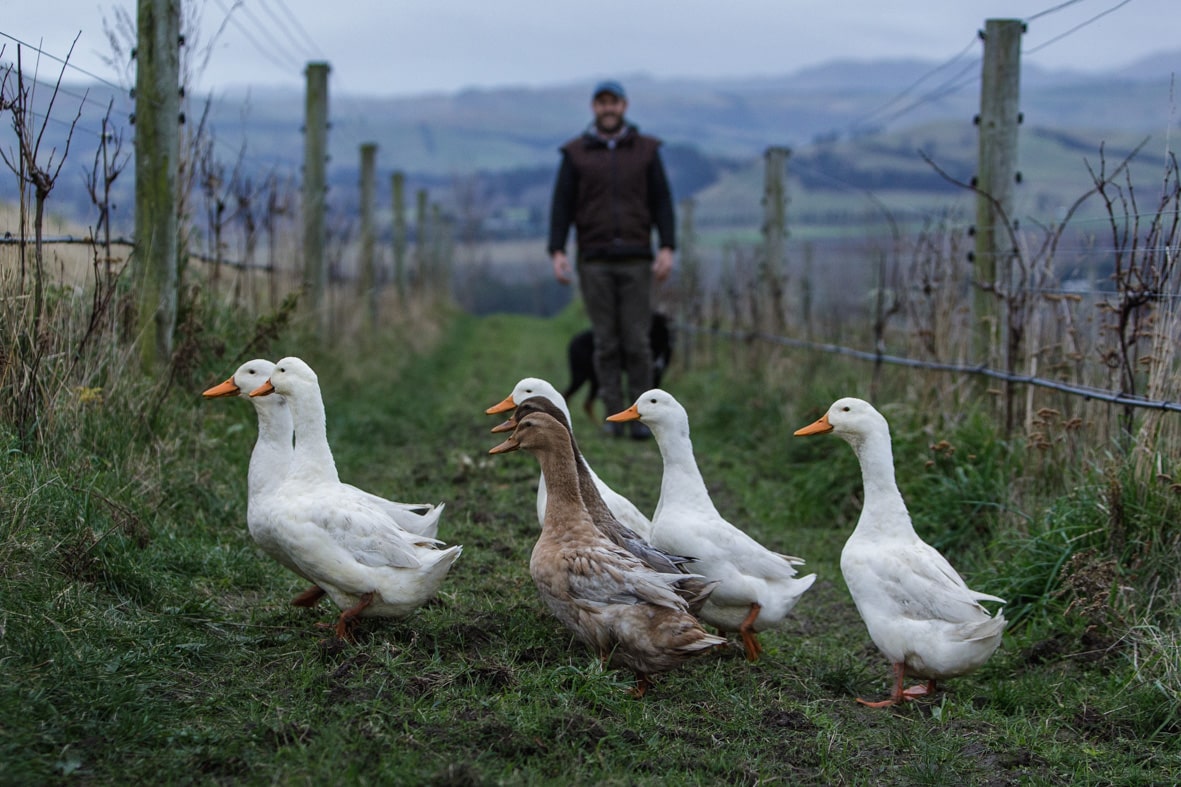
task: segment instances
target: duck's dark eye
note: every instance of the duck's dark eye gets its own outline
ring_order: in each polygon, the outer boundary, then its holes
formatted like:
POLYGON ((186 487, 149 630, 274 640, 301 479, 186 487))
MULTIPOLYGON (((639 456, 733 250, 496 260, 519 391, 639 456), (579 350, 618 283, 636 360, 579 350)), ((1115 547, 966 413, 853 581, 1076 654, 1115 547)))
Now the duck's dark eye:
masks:
POLYGON ((650 403, 654 403, 653 404, 657 403, 657 399, 654 397, 650 399, 650 403))
POLYGON ((842 408, 842 411, 847 412, 849 412, 851 407, 845 406, 842 408))

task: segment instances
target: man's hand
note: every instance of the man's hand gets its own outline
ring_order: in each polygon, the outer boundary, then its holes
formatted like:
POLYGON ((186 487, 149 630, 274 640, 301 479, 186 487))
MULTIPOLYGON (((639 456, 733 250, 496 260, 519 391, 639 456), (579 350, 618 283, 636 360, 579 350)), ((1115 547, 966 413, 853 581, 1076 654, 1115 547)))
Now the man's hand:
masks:
POLYGON ((674 266, 674 253, 672 249, 665 247, 661 247, 658 251, 652 266, 652 272, 654 277, 657 282, 662 282, 666 280, 671 273, 674 266))
POLYGON ((570 283, 571 279, 572 269, 565 251, 556 251, 551 254, 552 259, 553 269, 556 280, 561 284, 565 285, 570 283))

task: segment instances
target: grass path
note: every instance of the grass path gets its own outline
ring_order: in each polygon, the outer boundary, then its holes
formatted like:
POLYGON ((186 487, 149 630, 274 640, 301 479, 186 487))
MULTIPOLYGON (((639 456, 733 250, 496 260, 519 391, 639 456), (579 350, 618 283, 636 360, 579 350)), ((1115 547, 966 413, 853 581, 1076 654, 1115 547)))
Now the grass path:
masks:
MULTIPOLYGON (((885 712, 861 708, 853 697, 885 695, 889 669, 868 639, 839 577, 839 552, 856 512, 857 467, 845 445, 785 438, 828 402, 786 404, 730 370, 674 368, 666 383, 689 408, 699 461, 720 509, 770 547, 805 557, 820 577, 784 630, 764 635, 765 656, 752 665, 733 652, 705 658, 667 676, 640 702, 627 695, 630 676, 601 667, 543 610, 527 572, 535 534, 536 463, 527 455, 488 456, 495 417, 482 414, 525 375, 565 383, 564 340, 581 326, 575 314, 548 321, 522 317, 456 318, 429 353, 316 359, 341 478, 397 498, 447 502, 439 536, 465 548, 438 599, 405 621, 365 621, 354 646, 332 642, 313 624, 334 619, 327 601, 311 612, 286 605, 302 583, 257 554, 244 528, 245 466, 254 434, 253 417, 242 401, 181 404, 182 444, 159 497, 125 505, 131 516, 77 492, 81 482, 17 456, 5 465, 7 527, 0 540, 0 665, 0 783, 447 784, 1149 784, 1181 781, 1178 746, 1147 739, 1138 695, 1123 695, 1121 661, 1031 657, 1032 632, 1018 632, 986 667, 932 700, 885 712)), ((602 478, 651 512, 658 492, 661 460, 654 444, 610 440, 579 418, 576 428, 582 448, 602 478)), ((92 479, 113 500, 129 482, 99 474, 92 479)))

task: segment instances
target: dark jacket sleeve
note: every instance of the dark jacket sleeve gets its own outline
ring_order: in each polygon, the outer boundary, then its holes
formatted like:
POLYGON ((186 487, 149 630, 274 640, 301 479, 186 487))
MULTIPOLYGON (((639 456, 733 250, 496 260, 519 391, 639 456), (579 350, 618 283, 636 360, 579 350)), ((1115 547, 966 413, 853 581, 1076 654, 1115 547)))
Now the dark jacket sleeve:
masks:
POLYGON ((551 209, 549 237, 547 251, 551 255, 556 251, 565 250, 570 227, 574 219, 577 190, 577 173, 568 156, 564 151, 554 187, 551 209))
POLYGON ((659 247, 676 250, 676 230, 675 213, 671 189, 658 151, 649 167, 648 175, 649 189, 649 203, 651 216, 656 227, 659 240, 659 247))

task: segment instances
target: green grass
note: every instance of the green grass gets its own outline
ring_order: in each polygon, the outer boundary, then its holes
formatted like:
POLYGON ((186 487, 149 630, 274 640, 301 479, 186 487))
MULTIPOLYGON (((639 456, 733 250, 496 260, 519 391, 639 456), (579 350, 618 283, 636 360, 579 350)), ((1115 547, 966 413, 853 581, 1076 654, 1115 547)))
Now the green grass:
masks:
MULTIPOLYGON (((356 645, 337 644, 314 625, 335 619, 327 601, 312 611, 287 606, 302 582, 256 552, 245 529, 245 470, 254 436, 253 411, 241 400, 201 401, 199 391, 233 372, 235 347, 201 354, 191 379, 168 392, 153 422, 139 416, 150 393, 115 395, 76 414, 84 429, 58 435, 32 454, 5 432, 0 481, 0 783, 447 784, 1166 784, 1181 781, 1176 655, 1179 624, 1166 590, 1177 582, 1170 499, 1123 476, 1122 550, 1104 599, 1082 599, 1110 553, 1110 477, 1098 472, 1077 491, 1044 499, 1011 491, 1022 470, 1017 447, 998 443, 976 419, 934 439, 923 415, 900 405, 890 408, 900 485, 923 535, 941 545, 975 588, 1008 596, 1014 625, 998 653, 977 674, 953 681, 933 699, 892 710, 863 709, 853 698, 886 694, 890 670, 865 633, 839 574, 839 552, 860 511, 858 467, 848 446, 836 438, 792 438, 841 394, 860 393, 864 369, 842 366, 785 377, 810 382, 787 388, 776 364, 675 365, 665 384, 688 408, 701 469, 722 512, 772 549, 804 556, 819 578, 784 629, 764 635, 765 656, 752 665, 733 652, 704 658, 661 679, 643 701, 629 697, 630 675, 603 668, 542 609, 526 568, 534 539, 536 464, 527 454, 489 456, 496 418, 482 414, 527 374, 565 383, 564 341, 582 322, 570 311, 555 319, 456 316, 428 349, 409 353, 395 337, 349 352, 309 352, 282 338, 267 355, 301 354, 317 369, 325 394, 330 436, 343 480, 403 499, 447 502, 439 534, 465 549, 437 599, 405 621, 364 621, 356 645), (956 449, 931 449, 943 438, 956 449)), ((661 467, 655 444, 608 440, 575 409, 579 445, 602 477, 649 512, 656 503, 661 467)))

